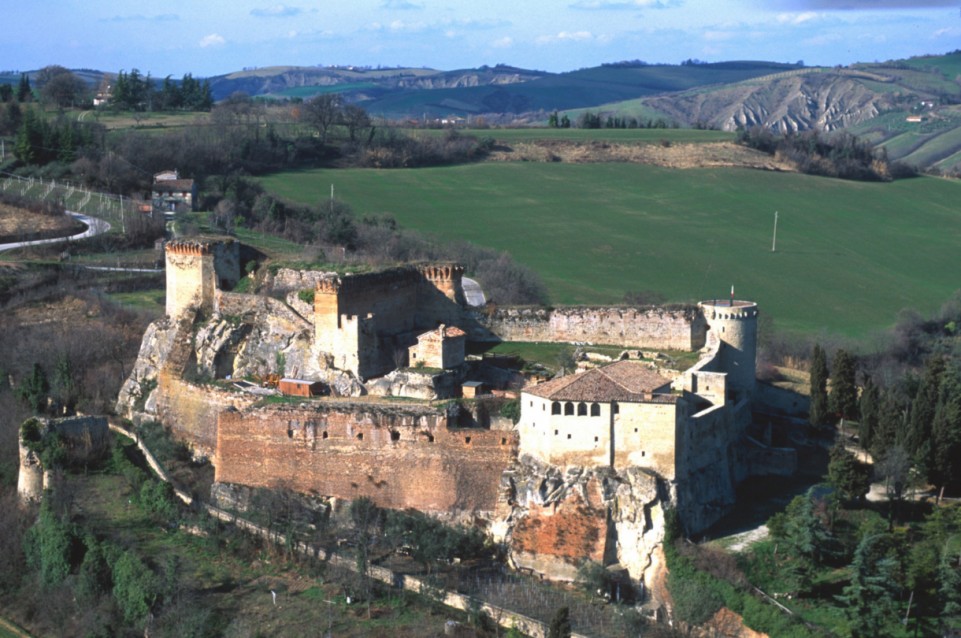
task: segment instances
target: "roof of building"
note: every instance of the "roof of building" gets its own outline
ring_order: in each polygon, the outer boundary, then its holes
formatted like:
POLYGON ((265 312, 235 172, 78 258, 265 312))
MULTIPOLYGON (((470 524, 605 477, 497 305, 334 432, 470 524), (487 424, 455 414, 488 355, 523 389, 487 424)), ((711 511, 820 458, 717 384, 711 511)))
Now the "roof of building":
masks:
POLYGON ((153 190, 159 192, 184 192, 191 191, 194 186, 194 179, 166 179, 164 180, 155 180, 153 184, 153 190))
POLYGON ((651 393, 671 383, 669 379, 663 377, 640 362, 625 360, 581 373, 566 376, 536 385, 524 391, 530 394, 550 400, 567 401, 587 401, 594 402, 621 401, 632 402, 649 401, 651 393))
POLYGON ((438 329, 431 330, 418 335, 418 340, 443 337, 448 338, 466 337, 466 332, 455 326, 446 326, 441 324, 438 329), (441 335, 441 331, 443 331, 443 335, 441 335))

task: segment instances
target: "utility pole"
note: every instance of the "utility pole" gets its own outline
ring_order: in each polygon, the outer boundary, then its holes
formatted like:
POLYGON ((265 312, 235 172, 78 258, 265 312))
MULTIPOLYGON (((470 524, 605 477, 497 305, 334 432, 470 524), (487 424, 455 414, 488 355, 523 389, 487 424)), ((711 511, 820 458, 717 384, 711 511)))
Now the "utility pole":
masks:
POLYGON ((772 245, 772 252, 776 252, 776 235, 777 229, 778 213, 776 210, 774 221, 774 227, 772 245))

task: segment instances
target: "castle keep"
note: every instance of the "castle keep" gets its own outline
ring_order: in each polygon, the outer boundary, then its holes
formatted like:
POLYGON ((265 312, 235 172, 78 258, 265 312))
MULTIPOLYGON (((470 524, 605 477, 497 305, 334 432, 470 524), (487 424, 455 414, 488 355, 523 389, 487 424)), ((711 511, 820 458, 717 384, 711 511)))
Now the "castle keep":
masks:
POLYGON ((283 270, 272 271, 256 295, 229 292, 241 277, 237 243, 212 239, 167 244, 167 316, 149 327, 135 368, 121 391, 117 410, 133 418, 159 418, 197 452, 213 460, 217 486, 277 487, 348 500, 364 496, 387 508, 416 508, 447 519, 483 522, 493 536, 510 547, 513 563, 559 578, 572 578, 584 557, 624 565, 635 579, 649 580, 659 568, 664 508, 676 508, 688 532, 706 529, 732 507, 736 483, 757 472, 791 473, 796 463, 794 451, 767 447, 751 436, 753 406, 773 390, 759 392, 755 379, 757 305, 746 300, 664 308, 501 308, 489 311, 467 307, 462 289, 463 268, 454 264, 411 265, 371 273, 345 274, 283 270), (518 423, 491 414, 484 400, 436 407, 430 402, 393 402, 392 397, 458 398, 462 384, 502 389, 524 383, 519 375, 464 355, 466 343, 499 340, 577 342, 702 351, 696 365, 670 377, 639 360, 623 360, 535 385, 529 383, 520 391, 518 423), (327 388, 328 397, 290 405, 257 407, 257 383, 237 380, 272 377, 292 377, 327 388))

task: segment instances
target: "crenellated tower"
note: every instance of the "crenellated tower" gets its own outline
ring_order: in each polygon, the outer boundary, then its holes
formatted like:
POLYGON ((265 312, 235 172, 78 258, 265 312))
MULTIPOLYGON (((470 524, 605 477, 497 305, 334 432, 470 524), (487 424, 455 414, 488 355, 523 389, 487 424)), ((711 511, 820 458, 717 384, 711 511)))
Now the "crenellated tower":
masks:
POLYGON ((464 266, 453 263, 431 264, 421 266, 420 270, 424 278, 442 293, 448 299, 462 306, 466 305, 463 287, 464 266))
POLYGON ((166 315, 172 319, 176 319, 189 309, 209 310, 213 308, 215 293, 217 286, 216 274, 214 264, 214 243, 209 241, 183 240, 168 242, 165 246, 166 274, 166 315))
POLYGON ((720 355, 722 369, 727 373, 727 391, 737 399, 753 395, 756 377, 757 327, 758 308, 755 302, 740 300, 714 300, 700 302, 699 306, 708 324, 710 333, 721 342, 720 355))

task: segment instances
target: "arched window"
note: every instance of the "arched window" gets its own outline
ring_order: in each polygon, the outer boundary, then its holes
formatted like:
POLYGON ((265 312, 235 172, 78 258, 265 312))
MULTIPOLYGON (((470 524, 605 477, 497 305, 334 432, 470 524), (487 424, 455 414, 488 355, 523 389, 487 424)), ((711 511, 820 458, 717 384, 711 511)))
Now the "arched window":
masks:
POLYGON ((596 417, 600 416, 601 412, 600 411, 600 407, 598 403, 592 403, 591 405, 590 412, 590 416, 595 417, 596 417))
POLYGON ((567 415, 574 415, 574 404, 571 402, 567 402, 564 407, 564 414, 567 415))
POLYGON ((553 402, 552 403, 552 415, 560 415, 562 412, 560 403, 556 401, 555 401, 553 402))
POLYGON ((577 409, 577 415, 580 416, 586 416, 588 412, 587 411, 587 407, 586 403, 582 402, 578 404, 577 409))

